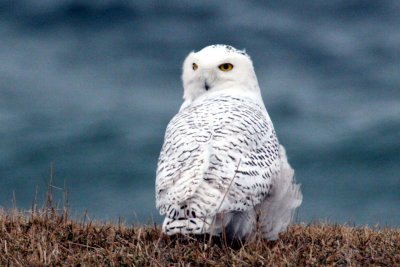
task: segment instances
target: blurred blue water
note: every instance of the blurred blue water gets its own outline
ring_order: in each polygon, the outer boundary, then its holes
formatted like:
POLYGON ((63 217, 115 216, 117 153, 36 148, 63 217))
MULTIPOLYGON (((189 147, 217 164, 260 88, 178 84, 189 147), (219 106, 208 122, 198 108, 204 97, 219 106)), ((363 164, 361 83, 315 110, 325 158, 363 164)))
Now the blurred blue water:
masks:
MULTIPOLYGON (((308 222, 323 219, 360 224, 400 225, 400 15, 400 1, 355 1, 208 1, 197 2, 171 1, 76 1, 11 0, 0 3, 0 206, 11 207, 14 192, 18 207, 29 208, 36 194, 39 200, 43 197, 50 174, 50 165, 54 166, 53 184, 68 189, 70 206, 77 217, 86 209, 92 218, 146 222, 152 218, 157 222, 161 220, 154 207, 154 184, 156 164, 166 125, 181 105, 182 90, 180 79, 182 61, 189 52, 213 43, 226 43, 246 50, 252 56, 267 108, 273 120, 280 140, 286 147, 298 181, 302 183, 304 201, 299 213, 299 220, 308 222)), ((55 194, 61 198, 61 190, 55 189, 55 194)))

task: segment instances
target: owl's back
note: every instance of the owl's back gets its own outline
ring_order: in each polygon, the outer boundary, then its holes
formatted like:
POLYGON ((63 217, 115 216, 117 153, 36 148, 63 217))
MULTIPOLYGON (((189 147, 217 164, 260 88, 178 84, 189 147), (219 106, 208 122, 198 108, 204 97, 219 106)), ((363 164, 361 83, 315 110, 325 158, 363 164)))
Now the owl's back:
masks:
POLYGON ((264 107, 247 98, 222 94, 217 96, 206 98, 182 110, 172 119, 167 128, 164 144, 159 159, 156 183, 156 203, 161 213, 171 220, 182 221, 186 218, 211 218, 221 213, 242 212, 252 209, 263 201, 270 194, 272 181, 279 176, 280 170, 279 145, 273 126, 264 107))

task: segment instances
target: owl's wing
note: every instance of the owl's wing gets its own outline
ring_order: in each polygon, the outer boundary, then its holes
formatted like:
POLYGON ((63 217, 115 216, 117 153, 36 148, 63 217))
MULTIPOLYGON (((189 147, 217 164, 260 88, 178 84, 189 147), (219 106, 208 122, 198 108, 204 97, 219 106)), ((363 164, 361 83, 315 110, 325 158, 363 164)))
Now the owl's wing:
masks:
POLYGON ((278 175, 280 170, 279 157, 279 144, 274 131, 273 126, 264 108, 254 103, 242 99, 230 97, 224 97, 203 102, 199 105, 184 109, 173 118, 167 128, 164 144, 159 159, 156 182, 156 204, 162 214, 172 218, 182 216, 181 211, 196 214, 200 217, 214 215, 223 211, 243 211, 252 208, 263 200, 270 191, 272 179, 278 175))

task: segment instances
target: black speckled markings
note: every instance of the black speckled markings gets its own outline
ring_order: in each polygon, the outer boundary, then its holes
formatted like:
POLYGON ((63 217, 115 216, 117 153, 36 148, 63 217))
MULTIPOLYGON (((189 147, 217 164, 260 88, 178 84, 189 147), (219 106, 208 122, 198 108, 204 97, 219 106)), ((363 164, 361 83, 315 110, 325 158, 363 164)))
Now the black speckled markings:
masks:
POLYGON ((241 50, 239 50, 231 46, 222 44, 218 44, 211 46, 214 48, 221 47, 226 48, 224 49, 228 52, 236 53, 249 57, 247 53, 245 51, 241 50))
POLYGON ((207 218, 223 211, 244 211, 250 209, 264 200, 271 190, 271 179, 278 176, 280 171, 279 158, 279 144, 272 126, 264 108, 246 98, 239 98, 226 95, 206 99, 181 111, 172 119, 167 128, 164 144, 160 155, 157 173, 156 195, 157 205, 161 213, 174 220, 182 218, 207 218))

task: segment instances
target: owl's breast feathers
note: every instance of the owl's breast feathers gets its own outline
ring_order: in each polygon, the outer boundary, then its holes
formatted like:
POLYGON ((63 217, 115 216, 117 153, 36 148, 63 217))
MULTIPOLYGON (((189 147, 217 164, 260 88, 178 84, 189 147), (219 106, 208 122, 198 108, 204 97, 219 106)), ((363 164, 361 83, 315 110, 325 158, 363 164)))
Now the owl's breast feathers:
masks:
POLYGON ((272 124, 264 107, 247 98, 221 95, 216 97, 206 98, 199 102, 182 110, 172 119, 167 128, 163 147, 159 158, 156 181, 156 204, 162 214, 174 219, 188 216, 193 218, 212 216, 223 211, 244 211, 252 208, 261 202, 267 197, 271 189, 271 181, 278 176, 280 171, 279 150, 279 144, 272 124))

